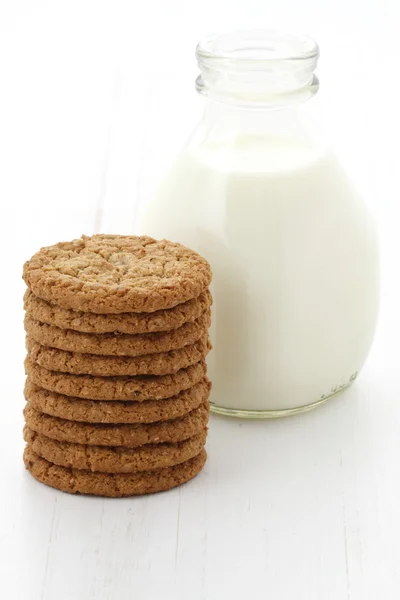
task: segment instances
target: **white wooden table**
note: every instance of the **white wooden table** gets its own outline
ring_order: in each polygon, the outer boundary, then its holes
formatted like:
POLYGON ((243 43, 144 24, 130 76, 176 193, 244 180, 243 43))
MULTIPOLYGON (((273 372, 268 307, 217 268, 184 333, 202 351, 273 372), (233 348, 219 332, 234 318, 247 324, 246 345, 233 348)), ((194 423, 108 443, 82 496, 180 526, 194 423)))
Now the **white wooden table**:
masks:
POLYGON ((0 120, 1 312, 2 316, 0 474, 0 599, 11 600, 217 600, 249 598, 258 600, 397 600, 400 596, 400 465, 399 236, 398 122, 394 74, 398 70, 396 33, 399 15, 395 0, 372 3, 343 0, 330 3, 282 1, 267 5, 263 1, 215 2, 152 1, 138 6, 133 2, 22 2, 0 4, 0 120), (182 488, 149 497, 118 500, 68 496, 35 482, 22 468, 22 431, 24 334, 22 327, 22 262, 41 246, 95 231, 131 233, 138 204, 149 196, 160 173, 192 128, 199 107, 192 85, 197 72, 192 50, 198 38, 208 31, 273 23, 312 32, 321 43, 323 56, 319 73, 337 146, 380 220, 382 243, 383 287, 381 319, 373 350, 361 377, 349 392, 311 413, 273 422, 247 422, 212 416, 208 446, 209 459, 202 475, 182 488))

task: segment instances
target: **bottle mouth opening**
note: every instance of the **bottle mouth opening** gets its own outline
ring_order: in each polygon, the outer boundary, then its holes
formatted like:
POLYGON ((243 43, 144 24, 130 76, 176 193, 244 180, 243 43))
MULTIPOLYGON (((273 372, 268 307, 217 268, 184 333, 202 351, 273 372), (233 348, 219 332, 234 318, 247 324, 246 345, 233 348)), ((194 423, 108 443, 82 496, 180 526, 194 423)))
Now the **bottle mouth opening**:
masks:
POLYGON ((317 43, 311 38, 305 35, 300 35, 272 30, 243 30, 221 34, 211 34, 200 41, 196 49, 196 56, 199 61, 208 60, 234 61, 238 63, 254 62, 254 67, 262 68, 272 62, 279 61, 318 60, 319 48, 317 43))
POLYGON ((201 73, 196 81, 197 91, 204 95, 209 95, 218 101, 246 105, 250 103, 261 107, 295 102, 301 99, 307 99, 318 90, 318 81, 314 75, 319 55, 319 48, 316 42, 308 36, 269 30, 245 30, 228 33, 210 35, 200 41, 196 49, 196 56, 201 73))

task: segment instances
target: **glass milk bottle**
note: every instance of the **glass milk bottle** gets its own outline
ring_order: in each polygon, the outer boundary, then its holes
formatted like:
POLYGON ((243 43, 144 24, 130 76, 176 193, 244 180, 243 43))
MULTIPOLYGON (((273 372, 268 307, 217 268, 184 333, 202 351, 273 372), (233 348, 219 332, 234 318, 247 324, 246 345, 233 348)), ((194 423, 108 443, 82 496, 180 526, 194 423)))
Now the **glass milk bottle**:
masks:
POLYGON ((319 53, 317 44, 307 37, 256 31, 210 36, 197 46, 197 58, 201 73, 196 82, 197 91, 206 97, 204 116, 170 170, 154 198, 144 206, 139 220, 140 232, 177 241, 195 249, 208 259, 213 269, 213 317, 210 374, 213 383, 212 410, 228 415, 250 417, 272 417, 288 415, 315 407, 349 386, 360 372, 372 342, 378 309, 378 259, 374 225, 368 210, 336 158, 313 125, 313 98, 320 84, 314 73, 319 53))

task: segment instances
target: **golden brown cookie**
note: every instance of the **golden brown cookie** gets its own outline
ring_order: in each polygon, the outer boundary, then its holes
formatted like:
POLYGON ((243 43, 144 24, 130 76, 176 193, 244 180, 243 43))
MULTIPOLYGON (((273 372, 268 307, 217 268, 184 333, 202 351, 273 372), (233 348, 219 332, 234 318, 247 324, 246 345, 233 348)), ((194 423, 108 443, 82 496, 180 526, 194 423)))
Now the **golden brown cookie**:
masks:
POLYGON ((31 290, 27 288, 24 298, 24 308, 32 319, 63 329, 69 329, 85 333, 111 333, 140 334, 174 330, 179 328, 188 322, 193 322, 209 309, 212 303, 211 295, 208 290, 196 298, 166 310, 162 310, 151 313, 138 313, 100 314, 64 309, 54 303, 50 303, 34 295, 31 290))
POLYGON ((175 373, 204 359, 211 347, 207 335, 205 335, 193 344, 178 350, 134 357, 105 356, 72 352, 51 348, 37 343, 28 335, 26 341, 26 345, 30 358, 39 365, 49 370, 77 374, 84 374, 104 376, 166 375, 175 373))
POLYGON ((162 309, 167 309, 197 297, 207 289, 211 280, 211 271, 208 262, 195 252, 180 245, 165 240, 157 241, 149 237, 106 235, 93 235, 43 248, 24 264, 23 276, 26 283, 36 295, 48 301, 54 302, 64 308, 99 313, 152 312, 162 309))
POLYGON ((206 429, 201 433, 180 442, 144 445, 137 448, 128 448, 121 446, 112 447, 83 445, 57 441, 32 431, 29 427, 24 426, 24 439, 34 452, 48 461, 65 467, 96 472, 113 473, 126 473, 138 471, 147 471, 172 466, 189 460, 200 453, 205 443, 207 434, 206 429))
POLYGON ((104 334, 88 334, 59 328, 39 322, 26 315, 24 322, 25 329, 29 336, 40 344, 66 351, 101 355, 124 356, 139 356, 180 349, 185 346, 193 344, 203 336, 210 325, 210 311, 201 315, 199 319, 192 323, 187 323, 177 330, 173 331, 134 335, 108 333, 104 334))
POLYGON ((117 400, 124 401, 128 400, 140 402, 146 400, 158 400, 171 397, 191 387, 206 377, 206 365, 204 361, 198 363, 171 375, 157 376, 119 377, 94 377, 90 375, 72 375, 64 373, 50 371, 36 364, 27 356, 25 363, 25 370, 31 381, 41 387, 58 393, 85 399, 113 401, 117 400))
POLYGON ((124 474, 114 474, 96 473, 57 466, 38 456, 28 445, 24 452, 24 462, 26 468, 36 480, 62 491, 74 494, 85 494, 110 497, 119 497, 139 495, 153 493, 167 490, 185 483, 196 476, 203 469, 207 456, 204 449, 196 456, 190 460, 171 467, 150 471, 146 471, 124 474))
POLYGON ((88 423, 120 424, 143 423, 151 423, 175 419, 187 414, 208 400, 212 384, 204 377, 200 382, 176 395, 162 400, 150 400, 142 402, 114 402, 94 400, 84 400, 52 392, 37 386, 27 378, 24 391, 26 400, 37 410, 46 414, 63 419, 88 423))
POLYGON ((202 432, 207 426, 209 415, 209 407, 208 402, 204 402, 200 406, 184 416, 173 420, 147 424, 127 424, 115 425, 82 423, 58 418, 47 415, 38 411, 28 403, 24 410, 25 421, 30 429, 51 439, 79 444, 103 446, 122 446, 132 448, 146 444, 175 443, 192 437, 202 432))

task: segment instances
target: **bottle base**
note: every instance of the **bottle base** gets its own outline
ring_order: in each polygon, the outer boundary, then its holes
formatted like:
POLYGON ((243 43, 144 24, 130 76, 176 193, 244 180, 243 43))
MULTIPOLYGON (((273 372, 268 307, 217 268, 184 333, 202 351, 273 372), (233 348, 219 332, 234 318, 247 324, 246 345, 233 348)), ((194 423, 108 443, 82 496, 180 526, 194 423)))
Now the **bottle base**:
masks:
POLYGON ((350 387, 353 382, 352 380, 346 385, 341 387, 336 391, 329 395, 315 402, 294 408, 269 410, 256 410, 232 409, 218 406, 218 405, 210 401, 210 409, 212 413, 231 417, 251 419, 272 419, 286 417, 310 411, 324 404, 329 400, 337 396, 342 393, 350 387))

